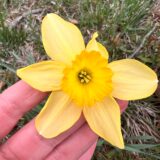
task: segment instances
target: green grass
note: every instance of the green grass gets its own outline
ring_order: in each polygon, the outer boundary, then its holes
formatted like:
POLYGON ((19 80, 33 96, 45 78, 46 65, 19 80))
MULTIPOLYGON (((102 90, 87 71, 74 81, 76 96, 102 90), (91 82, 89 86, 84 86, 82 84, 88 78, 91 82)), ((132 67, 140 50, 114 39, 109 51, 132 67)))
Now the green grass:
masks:
POLYGON ((5 26, 4 22, 4 18, 2 14, 0 16, 0 41, 2 45, 3 48, 6 48, 15 49, 21 45, 23 45, 27 38, 27 34, 23 28, 9 28, 9 26, 5 26))
MULTIPOLYGON (((98 40, 108 49, 110 56, 110 60, 113 60, 131 57, 138 47, 144 42, 137 54, 133 57, 141 61, 154 69, 160 77, 160 50, 159 43, 160 31, 159 27, 156 27, 152 34, 145 38, 148 33, 153 29, 155 24, 160 25, 158 20, 154 15, 154 7, 155 1, 151 0, 88 0, 79 1, 77 0, 57 0, 53 1, 49 0, 28 1, 18 0, 1 0, 0 3, 0 82, 3 82, 3 86, 0 89, 0 93, 6 88, 15 83, 18 79, 15 73, 17 69, 48 58, 45 53, 41 40, 40 26, 42 18, 49 12, 56 12, 67 20, 74 22, 81 29, 86 44, 96 30, 99 35, 98 40), (11 23, 16 21, 14 20, 31 10, 40 9, 42 10, 38 13, 30 13, 23 17, 13 28, 11 23)), ((123 114, 122 119, 123 133, 126 143, 132 145, 124 151, 119 150, 111 147, 105 142, 99 142, 93 160, 133 160, 137 159, 153 160, 155 159, 153 155, 157 155, 160 151, 160 148, 156 146, 153 148, 139 148, 132 144, 141 144, 145 146, 159 144, 160 125, 158 120, 160 116, 159 108, 158 107, 160 103, 158 96, 152 96, 151 98, 141 101, 135 102, 131 102, 127 111, 123 114), (139 138, 139 136, 144 136, 148 135, 152 137, 146 141, 139 138), (151 155, 144 156, 144 153, 147 153, 151 155), (137 137, 134 140, 130 137, 137 137)), ((22 127, 39 112, 39 109, 44 105, 39 105, 38 107, 25 115, 19 122, 12 132, 12 134, 22 127)))

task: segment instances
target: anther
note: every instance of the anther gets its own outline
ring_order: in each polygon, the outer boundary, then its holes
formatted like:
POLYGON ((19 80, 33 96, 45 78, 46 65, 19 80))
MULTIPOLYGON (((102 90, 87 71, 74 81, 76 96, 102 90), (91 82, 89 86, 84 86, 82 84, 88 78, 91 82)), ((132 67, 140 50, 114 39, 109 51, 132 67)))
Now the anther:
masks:
POLYGON ((82 74, 78 74, 80 75, 78 76, 82 78, 84 76, 82 74))
POLYGON ((89 75, 85 76, 90 80, 91 80, 91 76, 89 75))
POLYGON ((87 75, 87 72, 83 72, 84 75, 87 75))
POLYGON ((81 79, 80 82, 83 83, 86 81, 83 79, 81 79))
POLYGON ((85 83, 89 83, 91 81, 85 77, 84 78, 85 83))
POLYGON ((82 70, 81 70, 78 75, 78 79, 79 79, 81 83, 86 84, 87 84, 91 81, 92 77, 91 77, 90 73, 86 72, 88 71, 82 70))

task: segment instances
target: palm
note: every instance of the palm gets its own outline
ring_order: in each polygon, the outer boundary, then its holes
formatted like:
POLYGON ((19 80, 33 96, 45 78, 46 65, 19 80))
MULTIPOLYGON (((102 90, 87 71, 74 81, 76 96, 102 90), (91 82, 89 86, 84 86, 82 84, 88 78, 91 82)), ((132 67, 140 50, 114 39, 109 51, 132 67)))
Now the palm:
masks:
MULTIPOLYGON (((86 123, 82 115, 80 119, 71 129, 55 138, 50 139, 46 139, 40 136, 37 132, 34 125, 34 119, 30 122, 14 135, 4 144, 0 148, 0 160, 60 160, 78 160, 76 159, 83 160, 88 160, 91 158, 95 148, 97 139, 97 135, 92 132, 86 123)), ((42 101, 47 95, 47 93, 43 93, 36 90, 32 88, 22 81, 21 81, 4 91, 0 96, 0 139, 7 135, 15 125, 17 122, 23 115, 25 113, 42 101)), ((122 112, 126 107, 128 102, 119 101, 120 106, 122 112)))

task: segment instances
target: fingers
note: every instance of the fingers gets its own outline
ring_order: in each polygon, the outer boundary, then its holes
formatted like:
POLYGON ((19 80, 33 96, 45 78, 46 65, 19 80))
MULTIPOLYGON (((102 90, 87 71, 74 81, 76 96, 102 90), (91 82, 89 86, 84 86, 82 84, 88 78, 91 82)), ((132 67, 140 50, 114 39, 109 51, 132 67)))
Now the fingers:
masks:
POLYGON ((0 160, 7 160, 5 158, 0 155, 0 160))
POLYGON ((128 101, 127 101, 116 99, 116 100, 120 107, 121 113, 123 113, 126 109, 128 106, 128 101))
POLYGON ((32 159, 37 160, 44 160, 44 156, 45 158, 53 149, 55 147, 60 143, 66 138, 74 132, 84 124, 84 119, 82 116, 79 121, 76 124, 76 125, 63 134, 62 134, 55 138, 50 139, 46 139, 40 136, 37 132, 35 128, 34 120, 29 123, 19 131, 12 137, 3 145, 1 146, 0 151, 0 156, 5 157, 6 160, 12 159, 16 160, 20 159, 28 160, 32 159))
POLYGON ((31 108, 35 106, 43 100, 47 95, 47 93, 43 93, 32 88, 24 82, 22 81, 20 81, 18 82, 6 90, 1 94, 0 95, 0 129, 0 139, 10 132, 10 130, 14 127, 17 122, 22 116, 25 112, 29 111, 31 108))
MULTIPOLYGON (((0 152, 0 157, 5 157, 5 159, 31 159, 44 160, 45 157, 52 154, 55 147, 63 150, 63 147, 61 147, 62 144, 68 146, 68 151, 72 148, 77 150, 77 147, 72 147, 72 144, 76 143, 74 146, 77 145, 76 141, 80 141, 80 145, 78 146, 80 153, 79 152, 75 155, 70 155, 72 156, 71 158, 75 156, 76 157, 80 158, 81 155, 94 143, 97 136, 87 127, 82 127, 83 131, 81 133, 80 129, 78 133, 76 130, 79 129, 84 123, 84 119, 82 116, 81 118, 76 125, 66 132, 55 138, 51 139, 46 139, 40 136, 36 131, 34 121, 33 121, 29 123, 19 131, 12 137, 1 147, 0 152), (69 143, 70 140, 75 141, 74 143, 69 143), (78 134, 78 139, 75 135, 75 133, 78 134), (89 136, 83 136, 84 133, 89 136), (68 140, 66 139, 67 137, 72 139, 68 140), (64 143, 61 142, 65 139, 64 143), (73 136, 69 136, 69 135, 73 135, 73 136), (82 135, 82 139, 80 138, 82 135), (75 136, 76 140, 74 140, 75 136), (83 142, 87 142, 86 144, 83 142)), ((24 105, 29 106, 27 109, 22 109, 21 114, 25 112, 28 108, 32 108, 32 105, 38 103, 37 99, 34 101, 33 99, 38 97, 42 94, 38 92, 34 95, 35 91, 34 88, 32 92, 32 96, 28 95, 27 102, 24 99, 24 105)), ((21 108, 26 108, 22 106, 23 101, 22 103, 20 100, 15 103, 20 103, 21 108)), ((14 98, 9 98, 9 102, 10 100, 11 102, 16 99, 14 98)), ((14 117, 18 117, 19 114, 15 114, 16 116, 14 117)), ((27 87, 25 88, 28 88, 26 84, 23 85, 27 87)), ((43 98, 47 95, 43 95, 42 98, 43 98)), ((30 93, 30 92, 31 87, 28 92, 30 93)), ((11 121, 12 119, 14 120, 16 118, 12 118, 11 121)), ((12 112, 14 111, 12 108, 12 112)), ((25 97, 24 94, 23 97, 25 97)), ((123 106, 125 106, 124 103, 123 106)))
MULTIPOLYGON (((80 128, 73 134, 56 147, 49 155, 45 160, 76 160, 80 158, 86 151, 87 150, 93 145, 95 145, 95 141, 97 141, 98 137, 95 133, 91 131, 91 130, 86 123, 85 125, 84 125, 80 128)), ((94 148, 91 149, 93 150, 89 150, 88 154, 84 155, 86 156, 81 158, 87 158, 82 160, 86 160, 90 160, 88 159, 92 156, 90 155, 93 154, 94 148)))
POLYGON ((97 141, 95 141, 95 143, 82 155, 79 160, 91 160, 92 157, 96 147, 97 141))

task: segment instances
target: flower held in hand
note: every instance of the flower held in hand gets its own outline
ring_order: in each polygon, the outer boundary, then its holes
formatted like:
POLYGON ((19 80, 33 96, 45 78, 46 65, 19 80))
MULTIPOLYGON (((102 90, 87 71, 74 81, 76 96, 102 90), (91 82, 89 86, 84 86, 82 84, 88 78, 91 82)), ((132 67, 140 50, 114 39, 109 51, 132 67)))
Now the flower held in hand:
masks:
POLYGON ((44 92, 48 91, 52 91, 46 104, 35 120, 36 128, 41 135, 47 138, 51 138, 57 136, 74 125, 74 124, 80 117, 83 111, 84 116, 90 127, 93 131, 113 145, 124 149, 124 144, 121 132, 120 113, 120 109, 114 98, 118 98, 122 100, 134 100, 144 98, 151 95, 156 90, 158 81, 155 73, 149 68, 147 66, 136 60, 130 59, 124 59, 108 63, 108 53, 103 45, 96 41, 97 33, 95 33, 89 42, 85 48, 85 46, 83 38, 78 28, 74 25, 64 20, 56 14, 49 14, 42 20, 42 39, 44 47, 47 53, 52 59, 47 61, 37 63, 18 70, 17 73, 20 78, 29 84, 34 88, 44 92))

